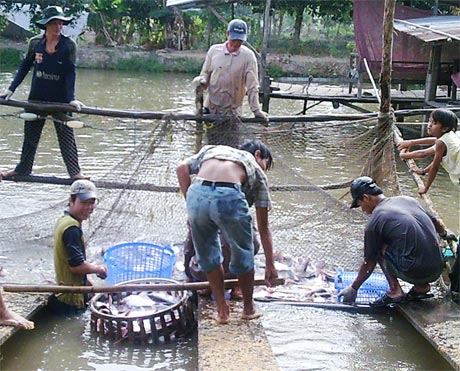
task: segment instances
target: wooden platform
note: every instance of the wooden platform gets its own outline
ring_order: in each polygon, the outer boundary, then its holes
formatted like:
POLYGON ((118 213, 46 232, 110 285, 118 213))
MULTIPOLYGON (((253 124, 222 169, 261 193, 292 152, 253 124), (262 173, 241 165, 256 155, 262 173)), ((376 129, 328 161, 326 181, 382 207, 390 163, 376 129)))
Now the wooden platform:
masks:
POLYGON ((427 299, 414 302, 404 303, 397 307, 399 312, 413 325, 415 329, 429 341, 435 348, 452 366, 456 370, 460 370, 460 306, 451 300, 447 299, 427 299))
MULTIPOLYGON (((274 91, 270 93, 270 99, 279 99, 300 100, 306 102, 333 102, 337 107, 341 104, 362 112, 371 112, 355 104, 373 104, 378 105, 378 101, 373 88, 365 88, 359 95, 355 87, 350 93, 348 85, 329 85, 312 83, 306 84, 281 82, 273 84, 274 91)), ((391 89, 391 102, 400 109, 414 109, 428 107, 445 107, 448 103, 452 104, 446 89, 439 88, 439 93, 435 101, 425 102, 424 90, 405 90, 391 89)), ((458 105, 460 101, 454 102, 458 105)))
MULTIPOLYGON (((19 314, 28 319, 32 319, 35 314, 44 307, 49 294, 15 293, 3 292, 3 298, 5 303, 9 309, 19 314)), ((24 331, 12 326, 4 326, 0 325, 0 346, 5 343, 8 339, 18 331, 24 331)))
POLYGON ((213 318, 215 311, 215 303, 210 300, 199 298, 198 323, 198 363, 200 371, 212 371, 216 370, 237 371, 243 370, 252 371, 276 371, 280 370, 267 338, 260 319, 249 321, 239 319, 242 312, 242 302, 230 301, 231 311, 231 319, 228 325, 220 325, 215 322, 213 318))

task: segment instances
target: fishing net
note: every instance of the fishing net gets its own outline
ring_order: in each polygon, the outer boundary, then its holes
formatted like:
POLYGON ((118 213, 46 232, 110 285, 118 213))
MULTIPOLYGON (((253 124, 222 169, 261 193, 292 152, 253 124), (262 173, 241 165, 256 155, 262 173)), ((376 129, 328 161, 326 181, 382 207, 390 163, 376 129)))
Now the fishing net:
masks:
MULTIPOLYGON (((269 214, 275 250, 288 254, 326 261, 329 266, 355 270, 362 256, 363 228, 367 218, 359 211, 350 209, 349 183, 353 178, 365 174, 376 178, 389 196, 399 193, 392 136, 393 124, 392 115, 385 118, 342 122, 293 122, 263 126, 259 124, 240 123, 241 140, 259 138, 268 145, 274 156, 276 166, 267 174, 272 188, 273 208, 269 214)), ((197 125, 195 121, 162 120, 132 120, 80 115, 76 118, 85 122, 84 134, 79 134, 79 147, 82 169, 92 167, 92 179, 99 185, 99 202, 91 220, 85 223, 85 235, 94 254, 99 254, 99 249, 127 241, 144 241, 181 247, 187 235, 185 201, 179 193, 175 169, 180 161, 197 151, 197 125), (97 142, 91 133, 113 130, 110 143, 97 142), (101 148, 105 146, 112 149, 110 153, 101 148)), ((52 185, 39 185, 62 194, 62 201, 23 215, 0 219, 0 253, 12 251, 20 247, 41 246, 51 247, 54 223, 66 206, 68 186, 52 185)), ((32 185, 20 183, 4 182, 5 186, 2 192, 6 198, 17 192, 26 192, 32 185)), ((7 151, 12 143, 0 143, 0 151, 7 151)))

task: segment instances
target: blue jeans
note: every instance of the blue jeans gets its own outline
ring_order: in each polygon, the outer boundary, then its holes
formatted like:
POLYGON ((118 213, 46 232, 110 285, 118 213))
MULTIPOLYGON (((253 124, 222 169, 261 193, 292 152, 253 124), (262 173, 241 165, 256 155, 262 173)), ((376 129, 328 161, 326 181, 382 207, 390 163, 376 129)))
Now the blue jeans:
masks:
POLYGON ((206 186, 195 183, 189 187, 186 197, 188 216, 198 264, 201 270, 208 273, 219 267, 223 261, 222 251, 218 233, 219 229, 230 246, 231 256, 229 269, 232 274, 239 275, 245 274, 254 268, 254 253, 252 219, 247 201, 239 185, 235 184, 233 188, 226 187, 206 186))

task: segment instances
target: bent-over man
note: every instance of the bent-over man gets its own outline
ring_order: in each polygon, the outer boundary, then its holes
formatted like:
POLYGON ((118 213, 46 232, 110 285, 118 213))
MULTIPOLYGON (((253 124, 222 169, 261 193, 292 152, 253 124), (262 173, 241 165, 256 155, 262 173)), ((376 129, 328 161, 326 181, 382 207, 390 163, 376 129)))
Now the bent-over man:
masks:
POLYGON ((216 300, 217 310, 216 321, 220 324, 228 323, 230 314, 224 294, 224 273, 222 265, 223 259, 218 233, 219 229, 231 248, 230 272, 237 276, 243 296, 243 310, 242 319, 250 320, 261 316, 256 310, 253 299, 254 263, 254 253, 252 219, 249 206, 255 204, 257 224, 266 261, 265 278, 269 286, 269 280, 278 276, 274 266, 272 240, 268 219, 268 212, 271 207, 271 200, 265 171, 271 168, 273 160, 270 151, 262 142, 255 140, 243 144, 239 150, 228 146, 205 146, 199 153, 186 159, 178 166, 177 171, 180 188, 186 199, 187 211, 198 263, 202 271, 206 272, 211 288, 216 300), (191 174, 197 174, 192 184, 191 174))
POLYGON ((365 213, 370 214, 370 218, 365 228, 364 247, 364 260, 361 264, 358 274, 354 282, 339 293, 345 303, 354 303, 357 295, 357 290, 369 277, 378 262, 389 283, 389 291, 381 298, 371 304, 378 307, 400 302, 404 299, 413 300, 431 297, 429 283, 435 281, 441 274, 445 266, 444 259, 439 244, 438 232, 445 235, 447 231, 441 221, 426 211, 415 198, 405 196, 385 197, 381 188, 376 184, 372 178, 364 176, 356 179, 351 184, 352 208, 360 207, 365 213), (397 279, 399 278, 414 285, 407 294, 404 293, 397 279))

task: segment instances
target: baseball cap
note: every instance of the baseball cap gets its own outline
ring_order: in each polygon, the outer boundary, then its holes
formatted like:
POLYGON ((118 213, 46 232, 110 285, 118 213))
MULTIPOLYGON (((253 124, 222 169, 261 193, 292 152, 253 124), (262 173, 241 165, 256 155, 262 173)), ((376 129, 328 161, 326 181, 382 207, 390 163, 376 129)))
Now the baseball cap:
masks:
POLYGON ((382 189, 377 185, 373 179, 367 176, 365 176, 354 179, 351 185, 350 190, 353 200, 351 204, 350 208, 354 208, 358 207, 358 200, 362 198, 364 194, 374 195, 378 195, 383 193, 382 189))
POLYGON ((227 30, 229 34, 230 39, 235 40, 239 40, 246 41, 247 37, 247 26, 246 22, 240 19, 235 19, 229 22, 227 30))
POLYGON ((96 187, 93 182, 90 181, 85 179, 79 179, 81 180, 76 180, 71 186, 71 195, 77 195, 78 198, 82 201, 86 201, 90 199, 95 199, 97 198, 97 194, 96 187))

